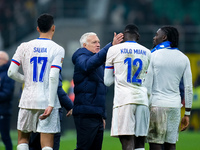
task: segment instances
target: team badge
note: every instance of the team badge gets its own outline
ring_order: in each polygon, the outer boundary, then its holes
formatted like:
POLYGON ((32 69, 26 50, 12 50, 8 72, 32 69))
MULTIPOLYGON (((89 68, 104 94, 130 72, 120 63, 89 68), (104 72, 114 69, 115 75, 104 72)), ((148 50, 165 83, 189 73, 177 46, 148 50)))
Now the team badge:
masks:
POLYGON ((61 63, 63 63, 64 58, 61 58, 61 63))

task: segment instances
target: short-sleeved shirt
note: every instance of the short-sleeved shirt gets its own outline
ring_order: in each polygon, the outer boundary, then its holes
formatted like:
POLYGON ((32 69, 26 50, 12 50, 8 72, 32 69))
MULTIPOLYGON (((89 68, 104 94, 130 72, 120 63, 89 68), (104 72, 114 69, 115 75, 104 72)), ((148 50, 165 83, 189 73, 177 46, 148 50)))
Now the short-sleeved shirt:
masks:
MULTIPOLYGON (((18 65, 22 65, 22 69, 24 74, 25 85, 22 93, 19 105, 19 107, 29 109, 44 109, 49 106, 48 105, 49 91, 49 79, 50 69, 53 68, 57 68, 61 69, 64 56, 65 53, 63 48, 51 40, 50 39, 38 38, 21 44, 17 49, 11 61, 18 65)), ((54 108, 60 108, 60 104, 58 98, 58 96, 56 96, 56 100, 54 108)))
POLYGON ((150 50, 143 46, 133 41, 129 41, 110 47, 107 54, 106 63, 106 68, 114 68, 115 82, 114 103, 113 101, 114 107, 116 107, 128 104, 137 104, 148 105, 147 89, 143 86, 143 82, 150 62, 151 54, 150 50))

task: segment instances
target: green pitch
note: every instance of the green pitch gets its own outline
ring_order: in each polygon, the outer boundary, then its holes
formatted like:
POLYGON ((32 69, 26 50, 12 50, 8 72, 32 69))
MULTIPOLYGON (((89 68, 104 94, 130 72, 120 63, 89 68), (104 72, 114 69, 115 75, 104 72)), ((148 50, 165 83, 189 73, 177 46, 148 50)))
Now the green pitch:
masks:
MULTIPOLYGON (((179 140, 177 143, 177 150, 197 150, 200 146, 200 141, 199 143, 200 136, 200 132, 191 132, 187 131, 185 132, 181 132, 179 135, 179 140)), ((67 131, 63 136, 62 134, 60 146, 60 150, 71 150, 75 149, 76 145, 76 136, 75 131, 67 131)), ((110 137, 110 133, 109 131, 105 131, 104 136, 103 145, 102 150, 121 150, 121 145, 118 138, 116 138, 110 137)), ((11 134, 14 150, 16 150, 17 140, 17 131, 12 131, 11 134)), ((0 140, 0 150, 4 150, 5 148, 3 144, 1 138, 0 140)), ((148 150, 148 144, 145 145, 145 150, 148 150)))
MULTIPOLYGON (((176 150, 197 150, 200 146, 200 141, 199 143, 200 136, 200 132, 193 132, 185 131, 187 132, 183 132, 179 133, 179 140, 177 143, 176 150)), ((122 150, 120 142, 118 138, 116 138, 110 137, 110 133, 109 131, 105 131, 104 136, 103 145, 102 150, 122 150)), ((75 133, 72 131, 68 131, 70 132, 66 132, 66 133, 62 138, 61 143, 60 150, 71 150, 75 149, 76 141, 75 133)), ((147 150, 149 149, 148 144, 145 145, 145 150, 147 150)))

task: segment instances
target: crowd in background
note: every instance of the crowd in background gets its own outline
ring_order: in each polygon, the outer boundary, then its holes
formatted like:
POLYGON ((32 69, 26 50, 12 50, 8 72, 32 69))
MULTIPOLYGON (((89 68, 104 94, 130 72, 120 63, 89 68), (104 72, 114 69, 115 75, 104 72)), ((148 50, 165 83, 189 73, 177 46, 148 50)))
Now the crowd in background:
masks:
POLYGON ((65 0, 57 2, 56 2, 52 0, 8 0, 10 1, 5 0, 1 0, 0 3, 0 27, 1 39, 1 44, 0 48, 7 48, 13 44, 34 31, 35 31, 36 25, 34 21, 38 16, 41 13, 47 12, 55 16, 55 18, 60 15, 60 17, 63 16, 68 16, 70 17, 79 15, 83 16, 83 11, 81 11, 83 4, 86 1, 76 0, 72 1, 72 0, 65 0), (61 10, 66 10, 64 9, 68 10, 67 12, 63 11, 64 12, 60 14, 61 10))
MULTIPOLYGON (((187 14, 186 12, 182 14, 183 16, 184 17, 175 18, 176 15, 172 16, 171 15, 170 13, 169 15, 166 13, 162 13, 162 16, 159 15, 161 14, 156 12, 161 12, 164 4, 161 1, 156 2, 152 0, 138 0, 134 1, 128 0, 122 1, 124 0, 113 0, 110 11, 110 15, 109 19, 110 23, 117 24, 117 25, 127 23, 134 23, 138 25, 164 25, 168 24, 179 25, 197 25, 191 17, 189 13, 187 14), (160 7, 156 7, 156 3, 162 3, 163 5, 160 5, 160 7)), ((176 8, 178 10, 176 11, 181 11, 185 10, 183 5, 178 6, 178 4, 176 8)), ((172 3, 171 8, 173 8, 175 4, 172 3)), ((171 11, 170 9, 167 10, 171 11)))
MULTIPOLYGON (((88 18, 90 14, 87 12, 89 0, 63 0, 59 1, 47 0, 9 0, 11 1, 4 0, 0 0, 0 31, 1 35, 0 40, 0 48, 5 49, 29 34, 35 30, 35 22, 33 22, 37 16, 41 13, 47 12, 51 14, 56 18, 88 18)), ((165 2, 156 0, 138 0, 134 1, 130 0, 110 0, 108 9, 107 16, 104 21, 105 24, 113 24, 117 26, 123 25, 129 23, 134 23, 138 25, 164 25, 168 24, 193 26, 198 25, 198 20, 194 18, 194 13, 198 14, 198 9, 192 9, 198 7, 199 4, 200 3, 192 0, 189 4, 185 4, 186 0, 174 2, 172 1, 170 6, 168 5, 165 6, 165 2), (168 11, 164 11, 166 7, 169 7, 168 11), (178 13, 174 13, 175 10, 178 13)))
POLYGON ((37 12, 35 8, 36 0, 12 0, 8 1, 4 0, 1 0, 0 3, 0 30, 3 41, 3 48, 7 48, 11 44, 16 41, 22 38, 31 32, 35 29, 35 24, 34 22, 37 12))

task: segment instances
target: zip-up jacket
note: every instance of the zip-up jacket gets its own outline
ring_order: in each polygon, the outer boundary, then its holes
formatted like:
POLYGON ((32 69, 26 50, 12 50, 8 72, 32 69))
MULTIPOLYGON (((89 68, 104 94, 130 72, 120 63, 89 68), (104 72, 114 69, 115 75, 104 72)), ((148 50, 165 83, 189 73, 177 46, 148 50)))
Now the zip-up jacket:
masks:
POLYGON ((73 77, 74 83, 74 89, 75 97, 73 111, 73 115, 83 115, 100 116, 106 120, 105 104, 107 88, 104 84, 104 71, 106 56, 108 49, 112 46, 111 43, 109 43, 97 53, 93 53, 85 48, 80 48, 74 53, 72 57, 72 61, 75 66, 74 67, 74 73, 73 77))

